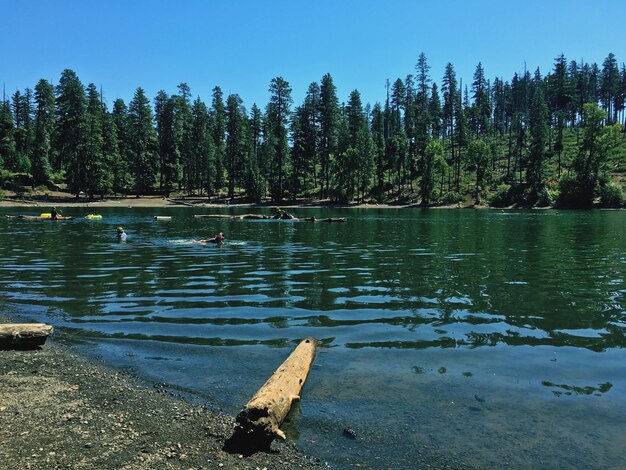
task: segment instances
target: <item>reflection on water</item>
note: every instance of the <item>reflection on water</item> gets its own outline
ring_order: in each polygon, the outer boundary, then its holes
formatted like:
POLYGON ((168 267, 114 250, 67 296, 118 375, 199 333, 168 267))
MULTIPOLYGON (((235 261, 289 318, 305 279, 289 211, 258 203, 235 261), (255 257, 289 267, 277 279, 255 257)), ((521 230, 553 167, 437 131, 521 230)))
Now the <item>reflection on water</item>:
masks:
POLYGON ((419 466, 420 462, 481 467, 614 467, 626 448, 617 429, 626 416, 623 368, 626 324, 626 242, 623 236, 626 214, 619 212, 533 212, 385 210, 295 210, 303 216, 349 217, 345 224, 316 224, 308 222, 192 218, 200 209, 177 208, 159 211, 174 218, 166 224, 153 220, 151 209, 102 209, 102 221, 74 220, 58 223, 0 218, 0 301, 96 344, 99 352, 117 365, 136 368, 158 380, 213 397, 232 413, 253 394, 301 337, 315 336, 322 346, 299 412, 290 417, 289 434, 307 451, 320 455, 339 468, 360 465, 373 468, 419 466), (221 247, 192 242, 223 231, 228 241, 221 247), (115 229, 122 224, 129 236, 127 244, 115 244, 115 229), (341 431, 354 428, 358 438, 346 440, 341 431))

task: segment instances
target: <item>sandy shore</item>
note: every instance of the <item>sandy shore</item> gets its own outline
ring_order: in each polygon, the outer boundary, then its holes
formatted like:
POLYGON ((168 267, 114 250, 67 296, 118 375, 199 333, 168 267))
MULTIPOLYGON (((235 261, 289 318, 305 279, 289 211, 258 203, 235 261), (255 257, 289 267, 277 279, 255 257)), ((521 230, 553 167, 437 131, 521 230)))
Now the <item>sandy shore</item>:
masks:
MULTIPOLYGON (((273 442, 272 453, 259 452, 249 456, 227 453, 221 449, 232 433, 234 419, 225 413, 186 401, 160 384, 149 384, 137 378, 76 354, 62 334, 57 332, 41 349, 29 351, 0 350, 0 467, 4 470, 75 468, 101 469, 269 469, 320 468, 321 462, 302 455, 291 443, 273 442)), ((7 318, 0 317, 0 322, 9 322, 7 318)), ((13 318, 18 322, 26 319, 13 318)))

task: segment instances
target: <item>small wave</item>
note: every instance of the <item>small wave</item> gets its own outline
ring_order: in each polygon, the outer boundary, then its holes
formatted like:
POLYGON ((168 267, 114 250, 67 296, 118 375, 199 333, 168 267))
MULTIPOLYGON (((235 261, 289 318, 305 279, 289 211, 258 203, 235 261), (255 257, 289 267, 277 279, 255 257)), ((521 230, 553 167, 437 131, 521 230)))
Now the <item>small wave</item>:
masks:
POLYGON ((195 243, 195 240, 191 239, 172 239, 174 240, 169 240, 169 243, 176 245, 190 245, 195 243))

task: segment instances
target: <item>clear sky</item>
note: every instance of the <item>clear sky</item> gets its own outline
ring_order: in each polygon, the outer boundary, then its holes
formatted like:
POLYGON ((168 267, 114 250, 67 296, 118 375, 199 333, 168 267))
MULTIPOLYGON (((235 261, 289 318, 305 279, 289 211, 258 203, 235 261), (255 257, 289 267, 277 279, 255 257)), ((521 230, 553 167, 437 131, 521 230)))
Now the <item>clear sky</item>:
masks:
POLYGON ((609 52, 614 52, 620 65, 626 61, 626 0, 529 0, 512 2, 505 0, 389 0, 385 1, 299 0, 105 0, 0 0, 0 35, 3 45, 0 55, 0 78, 8 94, 34 86, 41 77, 57 83, 62 69, 73 68, 85 85, 91 82, 102 88, 108 103, 119 96, 128 102, 139 85, 152 99, 160 89, 174 94, 178 83, 187 81, 193 94, 210 103, 212 87, 220 85, 225 94, 238 93, 249 110, 254 101, 263 108, 268 100, 268 82, 279 75, 292 84, 294 104, 300 104, 309 84, 330 72, 337 86, 340 101, 346 101, 351 90, 359 89, 364 103, 384 100, 386 79, 394 80, 414 73, 419 52, 425 52, 433 79, 440 84, 446 62, 451 62, 464 83, 469 83, 478 61, 482 62, 488 78, 501 77, 509 81, 515 72, 540 67, 543 74, 549 71, 556 56, 601 64, 609 52))

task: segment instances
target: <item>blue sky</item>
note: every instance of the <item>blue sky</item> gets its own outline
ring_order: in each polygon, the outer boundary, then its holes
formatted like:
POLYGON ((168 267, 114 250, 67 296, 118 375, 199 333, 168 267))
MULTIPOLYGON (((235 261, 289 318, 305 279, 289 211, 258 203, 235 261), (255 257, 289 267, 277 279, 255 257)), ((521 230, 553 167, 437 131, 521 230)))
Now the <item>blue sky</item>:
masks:
POLYGON ((626 2, 615 0, 555 0, 508 2, 504 0, 431 0, 345 1, 337 0, 223 1, 195 0, 71 1, 0 0, 0 33, 4 46, 0 54, 0 79, 9 94, 33 86, 42 77, 56 84, 64 67, 74 69, 85 85, 91 81, 101 87, 109 104, 118 96, 128 101, 140 85, 152 99, 160 88, 175 94, 178 82, 188 82, 193 93, 209 103, 212 88, 218 84, 226 94, 238 92, 248 110, 254 101, 263 108, 268 100, 268 84, 273 77, 282 76, 292 85, 294 104, 300 104, 309 84, 328 72, 333 76, 341 102, 346 100, 351 90, 358 89, 365 103, 385 100, 385 81, 412 74, 420 52, 426 53, 433 80, 440 84, 446 62, 451 62, 464 83, 469 83, 477 63, 482 62, 488 78, 500 76, 509 81, 515 72, 539 67, 544 75, 550 69, 556 56, 601 63, 609 52, 614 52, 619 63, 626 62, 626 40, 622 29, 626 15, 626 2))

